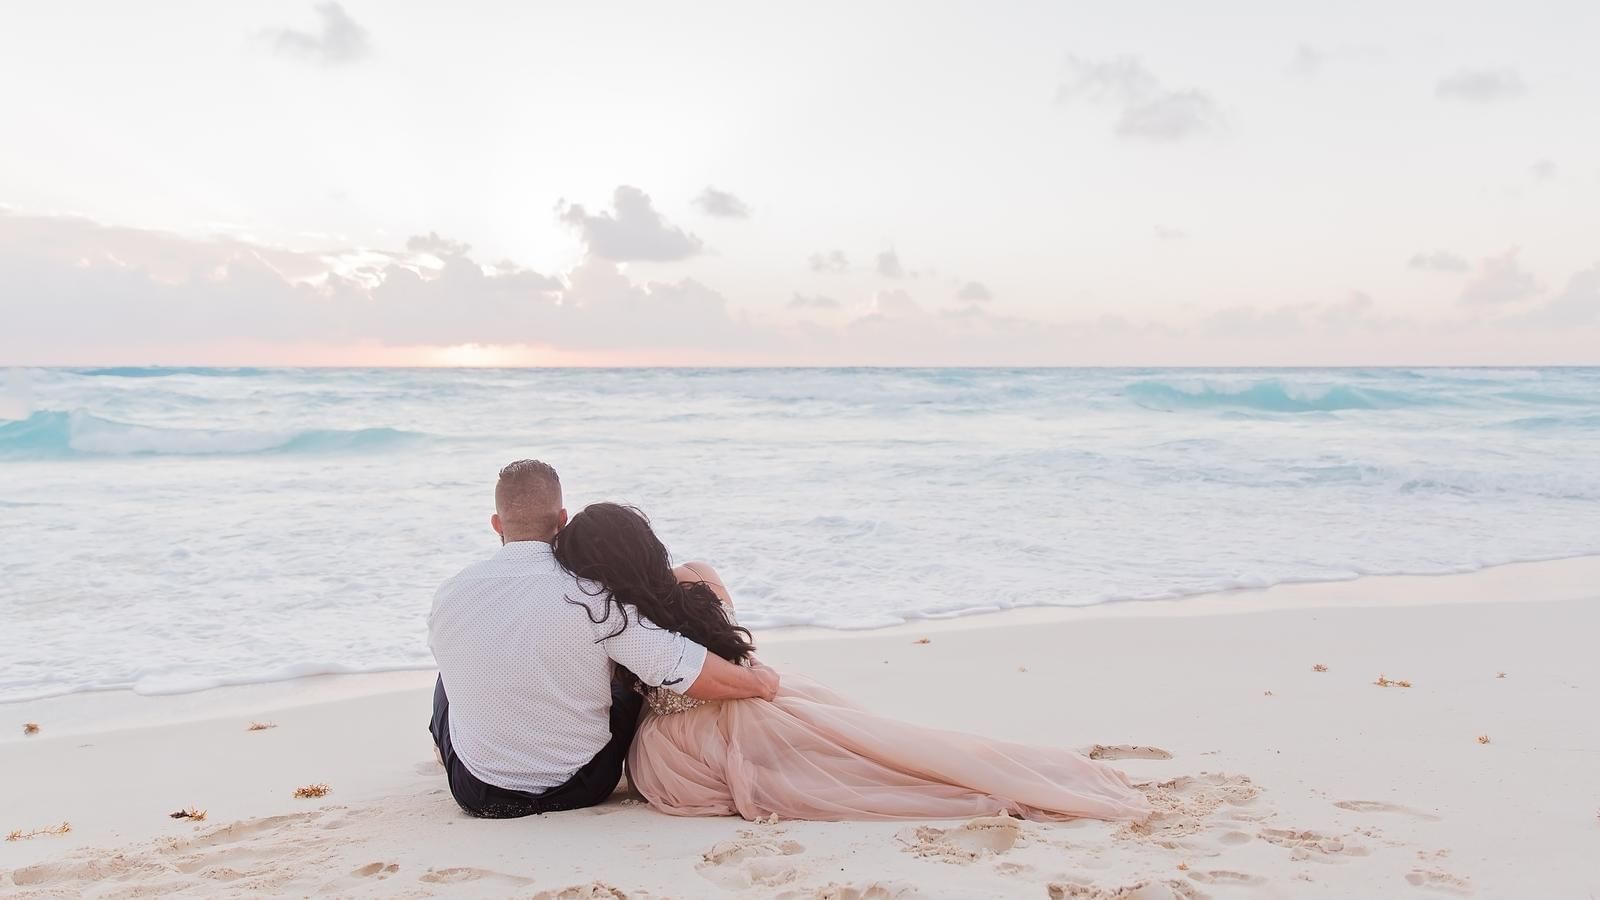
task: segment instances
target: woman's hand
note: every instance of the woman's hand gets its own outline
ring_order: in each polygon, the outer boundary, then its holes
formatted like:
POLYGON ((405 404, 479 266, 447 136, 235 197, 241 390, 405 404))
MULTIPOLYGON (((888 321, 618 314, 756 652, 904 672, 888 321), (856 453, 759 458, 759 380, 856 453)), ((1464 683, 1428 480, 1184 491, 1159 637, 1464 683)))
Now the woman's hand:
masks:
POLYGON ((762 680, 763 692, 758 696, 770 702, 775 699, 780 685, 780 677, 776 671, 752 657, 750 661, 750 670, 762 680))

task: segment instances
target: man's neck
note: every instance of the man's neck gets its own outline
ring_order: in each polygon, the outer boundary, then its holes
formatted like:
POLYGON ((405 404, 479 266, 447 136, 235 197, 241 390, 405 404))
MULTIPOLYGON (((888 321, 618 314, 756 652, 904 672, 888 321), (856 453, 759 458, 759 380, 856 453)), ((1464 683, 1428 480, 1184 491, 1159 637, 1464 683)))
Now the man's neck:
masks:
POLYGON ((553 537, 545 538, 521 537, 503 536, 502 544, 523 543, 536 543, 550 545, 553 543, 553 537))

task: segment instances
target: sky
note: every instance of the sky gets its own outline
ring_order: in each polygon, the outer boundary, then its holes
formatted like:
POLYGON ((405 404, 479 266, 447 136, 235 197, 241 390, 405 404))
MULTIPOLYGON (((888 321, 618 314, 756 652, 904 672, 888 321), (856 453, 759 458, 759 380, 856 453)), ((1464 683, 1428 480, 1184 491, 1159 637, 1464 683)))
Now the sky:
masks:
POLYGON ((1600 5, 1591 2, 1097 3, 1050 2, 568 3, 51 0, 7 9, 0 56, 0 365, 1461 365, 1600 364, 1600 5))

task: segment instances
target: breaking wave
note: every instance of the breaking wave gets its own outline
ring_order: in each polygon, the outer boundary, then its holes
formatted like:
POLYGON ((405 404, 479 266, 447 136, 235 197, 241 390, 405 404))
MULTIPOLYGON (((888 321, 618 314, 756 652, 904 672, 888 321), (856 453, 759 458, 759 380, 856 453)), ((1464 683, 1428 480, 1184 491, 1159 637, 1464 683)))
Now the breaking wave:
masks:
POLYGON ((1415 394, 1347 385, 1307 386, 1289 386, 1276 379, 1267 379, 1240 385, 1213 384, 1208 382, 1172 383, 1161 381, 1145 381, 1132 383, 1125 388, 1125 394, 1141 407, 1164 410, 1192 410, 1196 409, 1241 410, 1274 413, 1332 412, 1348 410, 1388 409, 1442 405, 1441 399, 1415 394))
POLYGON ((421 434, 383 427, 348 430, 320 429, 289 431, 218 430, 158 427, 115 421, 80 410, 70 412, 46 410, 34 413, 25 420, 0 423, 0 458, 56 458, 76 456, 175 456, 363 452, 382 450, 424 438, 421 434))

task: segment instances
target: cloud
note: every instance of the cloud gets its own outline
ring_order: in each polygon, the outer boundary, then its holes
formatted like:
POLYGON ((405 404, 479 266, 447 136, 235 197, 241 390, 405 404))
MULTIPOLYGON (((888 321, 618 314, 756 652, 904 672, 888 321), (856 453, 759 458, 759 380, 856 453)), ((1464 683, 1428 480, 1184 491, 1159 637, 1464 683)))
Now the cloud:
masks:
POLYGON ((813 272, 846 272, 849 268, 849 263, 846 254, 841 250, 836 249, 830 251, 813 253, 808 260, 809 269, 813 272))
POLYGON ((1122 57, 1096 62, 1069 56, 1066 77, 1057 89, 1057 103, 1083 100, 1109 106, 1119 111, 1113 131, 1120 137, 1166 143, 1179 141, 1220 128, 1222 124, 1221 112, 1208 94, 1198 90, 1167 90, 1158 78, 1133 57, 1122 57))
MULTIPOLYGON (((15 363, 94 363, 115 360, 185 363, 249 360, 281 364, 313 343, 330 363, 351 362, 351 348, 364 348, 365 357, 405 349, 477 346, 479 360, 496 348, 514 348, 523 360, 547 351, 634 362, 836 365, 895 364, 1041 364, 1063 360, 1062 327, 974 312, 957 316, 929 313, 905 290, 881 291, 864 315, 836 324, 767 321, 735 308, 716 290, 691 278, 668 282, 634 282, 614 262, 591 255, 559 278, 510 265, 486 266, 459 252, 466 244, 433 234, 418 236, 399 250, 352 248, 301 252, 229 239, 198 240, 162 232, 107 227, 86 220, 0 215, 0 357, 15 363)), ((794 308, 815 311, 843 310, 830 297, 802 297, 794 308)))
POLYGON ((725 218, 748 218, 750 211, 747 205, 739 198, 731 193, 718 190, 708 185, 695 200, 700 209, 708 215, 725 218))
POLYGON ((827 345, 816 350, 822 362, 839 365, 884 364, 916 366, 927 365, 1053 365, 1100 362, 1091 355, 1104 344, 1090 337, 1103 331, 1098 323, 1063 325, 994 314, 984 307, 969 306, 954 310, 929 311, 906 290, 895 288, 877 291, 867 312, 834 331, 819 333, 827 337, 827 345))
POLYGON ((442 259, 459 256, 466 256, 472 248, 468 244, 443 238, 433 231, 426 235, 411 236, 406 243, 406 249, 413 253, 426 253, 442 259))
POLYGON ((314 7, 321 20, 321 31, 317 33, 287 28, 267 30, 263 35, 278 55, 326 65, 336 65, 356 62, 370 55, 370 44, 367 30, 349 16, 339 2, 322 2, 314 7))
POLYGON ((1538 292, 1541 288, 1535 276, 1521 265, 1517 259, 1519 248, 1512 247, 1500 255, 1483 259, 1476 274, 1467 283, 1460 298, 1461 303, 1469 305, 1504 305, 1526 298, 1538 292))
POLYGON ((412 238, 404 250, 292 251, 232 239, 198 240, 163 232, 103 226, 84 219, 0 215, 0 357, 83 354, 95 347, 183 346, 204 351, 224 342, 419 345, 518 343, 581 350, 680 349, 716 351, 732 346, 772 349, 784 340, 778 333, 754 327, 713 290, 696 281, 632 283, 609 261, 591 257, 560 279, 509 263, 486 266, 464 255, 467 245, 431 234, 412 238), (28 328, 6 327, 22 320, 28 328))
POLYGON ((880 276, 897 279, 904 276, 904 271, 896 251, 891 249, 878 253, 876 259, 876 271, 880 276))
POLYGON ((1297 48, 1288 65, 1290 73, 1302 77, 1310 77, 1318 73, 1327 60, 1326 52, 1306 44, 1301 44, 1297 48))
POLYGON ((958 299, 970 302, 986 302, 992 299, 992 294, 986 286, 976 281, 968 281, 960 287, 956 295, 958 299))
POLYGON ((1484 103, 1516 99, 1526 94, 1527 89, 1519 73, 1511 69, 1494 70, 1488 69, 1464 69, 1440 80, 1436 85, 1435 94, 1439 99, 1484 103))
MULTIPOLYGON (((636 282, 615 263, 592 255, 558 277, 507 263, 486 265, 472 258, 467 244, 430 232, 397 247, 331 247, 301 251, 230 238, 199 239, 147 229, 109 227, 85 219, 0 213, 0 358, 12 364, 300 364, 314 355, 317 364, 403 364, 454 359, 439 348, 474 347, 464 361, 539 362, 557 358, 579 364, 886 365, 1372 365, 1520 363, 1542 359, 1592 363, 1600 343, 1600 264, 1574 275, 1561 294, 1521 318, 1490 318, 1459 306, 1453 319, 1424 322, 1386 316, 1374 299, 1354 291, 1332 302, 1266 309, 1240 306, 1188 324, 1156 324, 1103 315, 1072 323, 1003 315, 988 305, 930 309, 897 283, 877 292, 861 315, 825 297, 802 295, 770 318, 737 307, 712 287, 693 279, 636 282)), ((956 286, 940 281, 941 294, 956 286)))
POLYGON ((1297 47, 1287 66, 1288 73, 1301 78, 1312 78, 1319 74, 1329 64, 1348 62, 1366 62, 1382 59, 1383 53, 1378 48, 1358 46, 1320 47, 1302 43, 1297 47))
POLYGON ((1166 94, 1124 109, 1116 125, 1116 132, 1119 136, 1146 139, 1161 142, 1174 142, 1212 129, 1219 123, 1220 117, 1211 99, 1199 91, 1185 91, 1166 94))
POLYGON ((1237 339, 1282 338, 1313 335, 1329 338, 1380 335, 1391 338, 1415 334, 1420 326, 1408 318, 1385 316, 1372 297, 1363 291, 1350 291, 1340 300, 1329 302, 1305 302, 1264 309, 1253 307, 1230 307, 1213 313, 1201 321, 1199 329, 1207 334, 1237 339))
POLYGON ((625 185, 617 187, 613 196, 614 213, 603 211, 591 214, 580 204, 558 205, 559 220, 578 230, 590 255, 615 262, 683 260, 698 254, 704 249, 700 239, 680 228, 668 224, 653 206, 649 196, 636 187, 625 185))
POLYGON ((923 310, 916 302, 909 292, 901 289, 878 290, 874 295, 869 316, 918 316, 923 314, 923 310))
POLYGON ((1558 167, 1554 161, 1547 159, 1542 159, 1530 167, 1530 173, 1535 177, 1542 180, 1554 179, 1558 173, 1558 167))
POLYGON ((840 302, 834 298, 820 295, 814 296, 805 296, 796 292, 788 302, 787 306, 791 309, 836 309, 841 307, 840 302))
POLYGON ((1159 80, 1135 58, 1124 56, 1100 62, 1083 60, 1070 55, 1067 63, 1068 77, 1057 89, 1057 100, 1086 99, 1095 102, 1127 104, 1158 93, 1161 87, 1159 80))
POLYGON ((1155 233, 1158 239, 1164 241, 1175 241, 1187 239, 1188 235, 1186 232, 1180 228, 1158 224, 1155 227, 1155 233))
POLYGON ((1408 267, 1414 269, 1441 272, 1467 272, 1471 267, 1467 260, 1446 250, 1436 250, 1429 253, 1420 252, 1413 255, 1408 262, 1408 267))
POLYGON ((736 346, 765 350, 775 349, 781 342, 776 333, 756 326, 730 310, 724 296, 690 277, 674 282, 632 283, 613 263, 589 258, 566 276, 567 285, 560 298, 563 316, 555 321, 553 331, 562 346, 588 350, 649 349, 664 347, 715 350, 736 346))
POLYGON ((1516 324, 1560 328, 1567 328, 1600 324, 1600 262, 1572 275, 1563 291, 1544 305, 1522 317, 1516 324))

